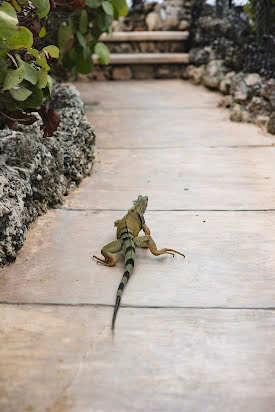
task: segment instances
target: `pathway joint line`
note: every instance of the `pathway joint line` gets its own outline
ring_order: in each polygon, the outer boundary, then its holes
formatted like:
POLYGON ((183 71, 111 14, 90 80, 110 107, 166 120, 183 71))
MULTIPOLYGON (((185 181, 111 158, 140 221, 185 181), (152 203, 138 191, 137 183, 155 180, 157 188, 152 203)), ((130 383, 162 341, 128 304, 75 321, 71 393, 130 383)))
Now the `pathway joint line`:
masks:
MULTIPOLYGON (((275 212, 275 209, 148 209, 147 212, 275 212)), ((76 208, 62 207, 58 207, 53 210, 63 210, 67 211, 84 212, 104 212, 108 211, 113 212, 127 212, 127 209, 104 209, 98 208, 100 209, 94 208, 76 208)))
MULTIPOLYGON (((274 311, 275 307, 240 307, 236 306, 231 307, 221 306, 177 306, 155 305, 129 305, 123 304, 120 306, 124 308, 143 309, 180 309, 203 310, 255 310, 274 311)), ((73 307, 108 307, 113 308, 114 306, 113 304, 95 303, 89 303, 85 302, 79 303, 69 303, 47 302, 18 302, 4 301, 0 301, 0 305, 21 306, 50 306, 73 307)))

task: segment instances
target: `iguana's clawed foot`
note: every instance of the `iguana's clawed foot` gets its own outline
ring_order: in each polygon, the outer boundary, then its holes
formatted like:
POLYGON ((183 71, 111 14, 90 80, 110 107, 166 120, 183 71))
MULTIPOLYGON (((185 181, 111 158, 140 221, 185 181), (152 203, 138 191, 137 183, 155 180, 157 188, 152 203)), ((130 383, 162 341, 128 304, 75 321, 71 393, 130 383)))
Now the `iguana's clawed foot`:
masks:
POLYGON ((97 264, 102 264, 106 266, 113 266, 112 262, 109 262, 99 258, 97 256, 93 255, 93 258, 97 259, 97 263, 96 261, 97 264))
POLYGON ((182 253, 172 249, 166 249, 166 252, 164 253, 168 253, 172 255, 173 255, 174 258, 174 254, 175 253, 176 253, 184 257, 185 259, 185 255, 182 253), (174 253, 172 253, 170 252, 174 252, 174 253))

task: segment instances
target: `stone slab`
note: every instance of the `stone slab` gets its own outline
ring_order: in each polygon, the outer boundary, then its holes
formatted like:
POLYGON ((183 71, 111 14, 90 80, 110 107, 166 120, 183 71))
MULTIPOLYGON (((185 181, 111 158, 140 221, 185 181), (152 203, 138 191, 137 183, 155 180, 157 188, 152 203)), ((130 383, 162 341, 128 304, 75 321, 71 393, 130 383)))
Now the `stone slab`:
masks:
POLYGON ((179 80, 154 80, 154 82, 142 81, 120 82, 79 82, 75 83, 85 102, 88 119, 95 126, 97 134, 97 145, 106 147, 132 147, 141 146, 146 147, 155 146, 204 145, 208 146, 275 145, 275 136, 264 133, 261 129, 250 124, 229 122, 229 113, 226 109, 216 108, 221 95, 215 92, 210 92, 202 86, 195 86, 188 82, 179 80))
POLYGON ((106 149, 98 151, 96 155, 96 161, 91 178, 85 179, 77 192, 73 192, 66 202, 65 207, 72 209, 116 209, 123 204, 123 208, 127 208, 130 200, 136 199, 139 194, 148 195, 150 200, 150 210, 249 210, 260 210, 273 209, 275 204, 275 172, 274 165, 275 147, 242 147, 234 148, 180 147, 174 148, 164 147, 151 150, 143 149, 106 149))
POLYGON ((108 111, 100 107, 93 108, 86 105, 86 113, 89 120, 94 126, 96 131, 98 148, 135 148, 176 147, 196 146, 219 147, 260 146, 270 146, 275 145, 275 137, 266 134, 259 128, 251 124, 229 122, 227 118, 228 114, 225 110, 216 108, 214 103, 208 108, 197 106, 193 107, 189 106, 171 110, 163 111, 163 117, 161 118, 160 112, 144 109, 137 110, 131 109, 119 110, 113 109, 108 111), (199 118, 202 122, 197 122, 199 118))
POLYGON ((114 337, 109 329, 112 308, 73 307, 9 306, 1 305, 0 333, 0 383, 1 389, 0 406, 1 412, 100 412, 104 411, 113 412, 143 411, 154 412, 178 411, 189 412, 215 412, 221 410, 227 412, 261 411, 270 412, 274 410, 275 396, 272 383, 274 379, 274 354, 275 332, 273 311, 162 309, 145 309, 121 308, 114 337))
MULTIPOLYGON (((189 64, 190 60, 188 53, 110 53, 110 60, 109 64, 149 64, 174 63, 178 63, 189 64)), ((94 64, 99 64, 97 55, 93 55, 92 58, 94 64)))
MULTIPOLYGON (((275 306, 275 292, 274 288, 275 274, 275 234, 274 230, 275 212, 155 212, 146 212, 146 221, 158 246, 174 248, 186 254, 186 259, 180 256, 152 256, 148 250, 138 249, 135 270, 124 293, 122 301, 124 305, 142 306, 203 307, 245 307, 267 308, 275 306)), ((96 264, 91 255, 100 256, 100 251, 103 246, 115 239, 115 229, 112 222, 124 215, 123 211, 82 212, 61 210, 53 210, 38 220, 36 224, 29 232, 26 244, 19 253, 16 261, 11 267, 7 267, 0 272, 0 301, 75 304, 102 304, 113 305, 117 288, 123 273, 124 265, 123 254, 118 254, 118 265, 111 268, 96 264)))
POLYGON ((189 36, 189 31, 134 31, 132 32, 113 32, 111 36, 106 33, 102 34, 99 41, 108 42, 113 42, 136 41, 174 41, 187 40, 189 36))

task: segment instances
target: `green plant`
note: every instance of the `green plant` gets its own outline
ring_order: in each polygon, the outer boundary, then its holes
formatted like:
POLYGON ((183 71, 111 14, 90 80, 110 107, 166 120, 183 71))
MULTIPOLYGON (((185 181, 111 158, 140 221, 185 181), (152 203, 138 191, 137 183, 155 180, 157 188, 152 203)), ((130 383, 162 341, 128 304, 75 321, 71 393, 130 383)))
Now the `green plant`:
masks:
POLYGON ((109 64, 109 52, 105 44, 99 41, 101 34, 105 32, 111 33, 111 25, 113 20, 117 20, 120 16, 125 16, 128 12, 128 8, 126 0, 72 0, 69 2, 61 0, 56 0, 57 10, 60 8, 67 12, 65 18, 60 25, 58 32, 58 44, 61 53, 60 58, 65 67, 71 71, 72 75, 79 73, 86 74, 90 72, 93 66, 92 59, 92 54, 97 54, 99 58, 99 63, 104 64, 109 64))
POLYGON ((47 119, 47 110, 41 106, 45 98, 50 97, 52 85, 52 80, 48 73, 50 69, 49 63, 51 59, 59 57, 59 49, 53 45, 49 45, 41 48, 41 38, 46 35, 45 25, 45 21, 51 7, 50 1, 46 0, 20 1, 12 0, 11 3, 5 1, 1 2, 0 9, 0 113, 5 119, 9 127, 12 127, 15 121, 28 125, 33 123, 37 120, 37 116, 27 113, 35 111, 42 113, 44 122, 41 127, 44 131, 44 135, 52 135, 59 122, 59 114, 55 111, 49 111, 49 115, 52 119, 47 119), (52 127, 47 127, 50 122, 52 127))

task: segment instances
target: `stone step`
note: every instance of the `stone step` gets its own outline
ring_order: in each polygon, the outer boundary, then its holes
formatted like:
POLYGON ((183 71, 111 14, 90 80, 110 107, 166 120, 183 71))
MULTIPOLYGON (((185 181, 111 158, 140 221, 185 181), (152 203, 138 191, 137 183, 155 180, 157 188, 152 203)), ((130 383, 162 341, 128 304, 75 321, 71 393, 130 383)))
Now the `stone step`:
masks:
POLYGON ((110 36, 105 33, 99 39, 104 42, 117 42, 140 41, 183 41, 188 39, 189 35, 189 31, 136 31, 132 32, 115 32, 110 36))
MULTIPOLYGON (((180 63, 189 64, 189 53, 110 53, 110 64, 118 65, 121 64, 160 64, 164 63, 168 64, 175 63, 180 63)), ((94 54, 93 59, 94 64, 98 64, 98 56, 94 54)))

